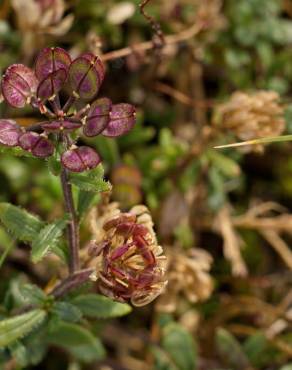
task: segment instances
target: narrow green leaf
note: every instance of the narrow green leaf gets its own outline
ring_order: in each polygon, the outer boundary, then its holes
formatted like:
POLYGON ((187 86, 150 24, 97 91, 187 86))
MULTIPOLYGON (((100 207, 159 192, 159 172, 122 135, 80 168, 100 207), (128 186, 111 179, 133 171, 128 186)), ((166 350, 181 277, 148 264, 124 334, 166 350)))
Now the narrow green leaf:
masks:
POLYGON ((9 348, 11 355, 15 360, 17 364, 23 368, 23 367, 27 366, 28 362, 27 360, 28 358, 27 352, 25 347, 20 341, 16 341, 9 345, 9 348))
POLYGON ((12 155, 10 156, 17 156, 21 157, 22 156, 26 157, 35 158, 30 152, 24 150, 19 147, 8 147, 1 145, 0 148, 0 153, 12 155))
POLYGON ((85 362, 90 362, 100 360, 104 357, 105 351, 102 344, 100 340, 94 336, 91 332, 80 326, 76 324, 61 322, 63 321, 59 321, 54 324, 54 328, 49 331, 47 338, 48 343, 52 344, 57 345, 66 349, 74 356, 79 360, 85 362))
POLYGON ((164 349, 168 354, 175 364, 180 370, 193 370, 197 369, 197 350, 196 345, 191 335, 187 331, 187 330, 180 325, 173 322, 168 324, 163 328, 163 332, 162 345, 164 349))
POLYGON ((0 258, 0 268, 1 268, 6 258, 12 249, 15 245, 14 241, 10 241, 6 246, 0 258))
POLYGON ((38 305, 39 305, 46 301, 47 297, 46 295, 38 286, 30 284, 26 284, 20 287, 19 293, 21 294, 23 302, 27 304, 38 305))
POLYGON ((248 141, 241 142, 229 144, 216 146, 214 147, 215 149, 230 148, 244 146, 250 145, 265 144, 279 142, 285 142, 292 141, 292 135, 283 135, 279 136, 273 137, 268 137, 250 140, 248 141))
POLYGON ((101 179, 99 179, 82 174, 71 174, 70 177, 70 182, 79 188, 86 191, 91 192, 98 193, 108 191, 110 191, 111 187, 110 183, 101 179))
POLYGON ((41 309, 36 309, 24 314, 10 318, 0 321, 0 347, 6 346, 18 339, 22 338, 43 322, 46 316, 46 312, 41 309))
POLYGON ((127 314, 131 312, 131 308, 128 304, 118 303, 120 302, 115 302, 108 298, 97 294, 84 294, 72 299, 71 303, 72 303, 80 309, 84 315, 93 318, 108 318, 119 317, 127 314))
POLYGON ((82 313, 80 309, 74 305, 68 302, 56 302, 53 307, 52 312, 58 316, 62 321, 76 322, 80 321, 81 317, 82 317, 82 313))
POLYGON ((250 367, 249 361, 242 348, 240 344, 232 334, 223 328, 219 328, 216 332, 216 345, 218 352, 220 356, 225 362, 229 366, 230 366, 236 370, 244 370, 250 367))
POLYGON ((63 231, 67 224, 69 218, 66 218, 55 221, 55 222, 44 227, 33 241, 32 246, 32 261, 35 263, 40 261, 52 248, 58 241, 61 236, 63 231))
POLYGON ((102 192, 109 191, 111 190, 111 186, 110 183, 104 180, 104 170, 101 164, 94 169, 95 170, 88 171, 81 173, 71 173, 70 176, 70 182, 79 188, 85 191, 90 192, 98 193, 102 192))
POLYGON ((78 194, 78 198, 77 211, 80 219, 86 212, 94 203, 98 203, 98 202, 100 198, 99 194, 92 192, 85 191, 80 189, 78 194))
POLYGON ((0 203, 0 219, 6 228, 18 239, 25 241, 32 241, 42 228, 44 224, 37 216, 33 215, 22 209, 11 204, 7 203, 0 203))
POLYGON ((240 175, 241 170, 239 165, 232 159, 231 158, 226 156, 218 151, 212 150, 208 150, 206 154, 207 154, 207 156, 213 163, 225 176, 230 177, 235 177, 240 175))

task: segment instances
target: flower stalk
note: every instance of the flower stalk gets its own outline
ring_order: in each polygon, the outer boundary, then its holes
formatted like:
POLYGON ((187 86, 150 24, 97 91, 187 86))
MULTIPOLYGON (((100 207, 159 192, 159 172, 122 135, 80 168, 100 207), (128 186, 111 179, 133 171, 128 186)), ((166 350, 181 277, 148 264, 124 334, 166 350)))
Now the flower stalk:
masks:
POLYGON ((75 274, 73 273, 79 269, 79 224, 74 204, 72 193, 72 187, 68 180, 68 172, 66 168, 62 167, 61 174, 61 181, 64 198, 65 208, 66 212, 70 215, 70 220, 67 229, 69 249, 70 253, 69 258, 69 269, 70 275, 75 274))

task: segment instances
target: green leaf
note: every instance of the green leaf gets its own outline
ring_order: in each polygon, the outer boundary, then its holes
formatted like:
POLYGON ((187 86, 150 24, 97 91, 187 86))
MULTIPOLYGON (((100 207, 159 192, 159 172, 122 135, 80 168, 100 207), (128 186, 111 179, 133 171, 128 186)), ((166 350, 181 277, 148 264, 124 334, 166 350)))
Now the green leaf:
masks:
POLYGON ((0 203, 0 219, 4 225, 17 239, 25 241, 32 241, 40 231, 45 224, 37 217, 20 208, 8 203, 0 203))
POLYGON ((79 217, 80 218, 84 215, 89 208, 95 203, 99 203, 97 202, 101 199, 100 198, 99 194, 92 192, 85 191, 80 189, 78 195, 78 199, 77 210, 79 217))
POLYGON ((207 156, 220 171, 227 177, 235 177, 240 175, 241 169, 240 171, 240 166, 232 159, 231 158, 224 155, 218 151, 212 150, 210 150, 206 152, 207 156))
POLYGON ((68 217, 64 218, 56 221, 55 222, 44 227, 33 241, 32 246, 31 256, 34 263, 39 262, 52 248, 52 247, 56 245, 59 239, 62 235, 62 233, 68 222, 68 217))
POLYGON ((46 294, 38 287, 35 285, 30 284, 26 284, 22 286, 21 286, 19 290, 20 295, 21 294, 23 302, 27 304, 38 305, 39 305, 45 302, 47 298, 46 294))
POLYGON ((131 308, 128 304, 118 303, 120 302, 115 302, 108 298, 100 295, 94 294, 84 294, 72 299, 72 303, 80 309, 84 315, 93 318, 108 318, 119 317, 127 314, 131 312, 131 308))
POLYGON ((82 313, 80 309, 74 305, 68 302, 56 302, 53 307, 52 312, 58 316, 61 320, 66 321, 73 322, 79 322, 82 316, 82 313))
POLYGON ((110 191, 111 187, 110 183, 102 179, 98 179, 85 174, 70 174, 70 182, 79 188, 88 192, 100 193, 101 192, 110 191))
POLYGON ((153 370, 177 370, 177 367, 172 364, 172 362, 167 353, 158 347, 154 347, 154 345, 151 349, 151 351, 154 357, 154 363, 153 370))
POLYGON ((163 328, 163 332, 162 345, 164 349, 169 355, 172 360, 175 364, 180 370, 193 370, 197 369, 197 350, 196 345, 191 335, 187 331, 187 330, 180 325, 173 322, 168 324, 163 328))
POLYGON ((22 338, 43 322, 46 316, 46 312, 41 309, 36 309, 24 314, 10 318, 0 321, 0 347, 6 346, 18 339, 22 338))
POLYGON ((90 362, 100 360, 104 357, 105 351, 102 344, 100 340, 94 336, 91 332, 80 326, 76 324, 61 322, 62 321, 55 323, 54 328, 49 331, 47 338, 48 343, 52 344, 57 345, 66 349, 74 356, 79 360, 85 362, 90 362))
POLYGON ((229 366, 230 366, 236 370, 244 370, 250 367, 249 361, 242 348, 240 344, 232 334, 223 328, 219 328, 216 332, 216 345, 218 352, 220 356, 225 362, 229 366))
POLYGON ((243 345, 243 349, 249 360, 254 366, 258 367, 262 367, 269 364, 271 360, 271 358, 274 354, 273 350, 271 349, 268 341, 264 333, 259 332, 252 335, 247 338, 243 345))
POLYGON ((10 147, 2 146, 1 144, 0 149, 0 153, 12 155, 10 156, 22 156, 26 157, 35 158, 30 152, 24 150, 19 147, 10 147))
POLYGON ((11 355, 15 360, 18 366, 24 367, 27 366, 28 362, 27 360, 28 358, 26 349, 24 345, 19 341, 14 341, 9 347, 9 348, 11 355))
POLYGON ((111 186, 110 183, 104 180, 104 170, 101 164, 98 166, 93 170, 88 171, 81 173, 70 173, 70 182, 79 188, 85 191, 90 192, 98 193, 102 192, 109 191, 111 190, 111 186))
POLYGON ((56 151, 55 154, 49 158, 47 162, 49 171, 50 171, 52 175, 57 176, 59 176, 61 171, 61 163, 59 159, 57 158, 58 154, 56 151))

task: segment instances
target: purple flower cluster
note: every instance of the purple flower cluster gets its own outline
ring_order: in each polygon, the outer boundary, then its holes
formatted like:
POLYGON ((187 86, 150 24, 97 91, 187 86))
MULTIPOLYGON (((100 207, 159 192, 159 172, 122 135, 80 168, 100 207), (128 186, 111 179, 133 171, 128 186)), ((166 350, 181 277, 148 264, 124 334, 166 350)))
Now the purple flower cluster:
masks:
POLYGON ((7 103, 16 108, 22 108, 28 104, 36 108, 48 119, 25 129, 18 126, 15 121, 6 119, 0 120, 0 144, 13 147, 18 146, 35 156, 45 158, 50 156, 54 153, 57 142, 62 144, 61 162, 64 167, 73 172, 80 172, 94 168, 100 163, 100 157, 96 151, 88 146, 76 146, 82 128, 82 134, 88 137, 94 137, 100 134, 107 137, 117 137, 129 132, 135 124, 135 109, 132 105, 124 103, 114 105, 109 98, 100 98, 89 104, 96 96, 104 79, 105 70, 101 60, 96 56, 90 53, 83 54, 72 61, 70 55, 63 49, 56 47, 43 49, 38 56, 33 70, 22 64, 13 64, 6 70, 1 83, 3 97, 7 103))

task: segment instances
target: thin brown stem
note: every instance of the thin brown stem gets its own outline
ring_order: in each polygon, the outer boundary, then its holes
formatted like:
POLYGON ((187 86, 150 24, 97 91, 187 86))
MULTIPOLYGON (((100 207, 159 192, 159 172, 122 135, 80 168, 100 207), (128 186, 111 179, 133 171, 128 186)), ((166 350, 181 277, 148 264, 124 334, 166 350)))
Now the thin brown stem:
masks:
POLYGON ((69 266, 69 270, 71 275, 79 269, 79 227, 78 220, 74 204, 72 193, 72 187, 70 183, 69 184, 68 174, 67 170, 62 166, 61 176, 61 180, 64 197, 65 205, 66 212, 70 215, 71 220, 70 221, 67 228, 69 248, 70 253, 69 266))
MULTIPOLYGON (((125 57, 132 54, 132 53, 150 50, 154 48, 153 41, 147 41, 142 43, 121 49, 112 51, 105 54, 101 56, 102 61, 106 62, 107 61, 125 57)), ((164 45, 170 45, 182 42, 192 38, 205 28, 205 25, 202 23, 196 23, 189 28, 177 34, 165 36, 164 39, 165 40, 164 45)))

